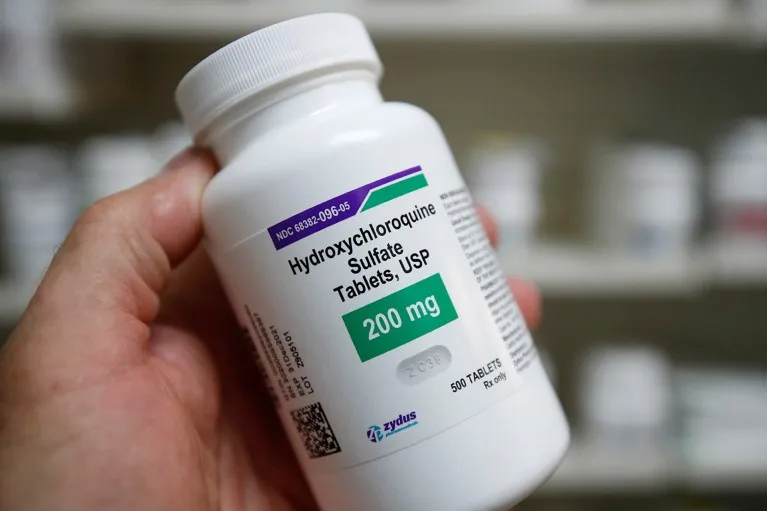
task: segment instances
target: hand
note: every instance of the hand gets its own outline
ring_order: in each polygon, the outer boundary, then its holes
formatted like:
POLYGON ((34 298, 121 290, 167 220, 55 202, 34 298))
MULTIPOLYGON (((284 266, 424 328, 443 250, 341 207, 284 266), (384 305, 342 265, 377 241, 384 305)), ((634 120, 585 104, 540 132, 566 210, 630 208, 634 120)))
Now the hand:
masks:
MULTIPOLYGON (((93 205, 79 220, 53 262, 15 332, 0 353, 0 509, 32 511, 304 510, 316 508, 249 354, 251 349, 244 341, 209 262, 198 245, 201 235, 200 202, 202 191, 216 170, 210 155, 192 149, 177 157, 159 177, 93 205)), ((531 327, 539 320, 540 300, 534 288, 522 281, 510 281, 521 308, 531 327)), ((486 214, 482 218, 493 239, 496 231, 486 214)))

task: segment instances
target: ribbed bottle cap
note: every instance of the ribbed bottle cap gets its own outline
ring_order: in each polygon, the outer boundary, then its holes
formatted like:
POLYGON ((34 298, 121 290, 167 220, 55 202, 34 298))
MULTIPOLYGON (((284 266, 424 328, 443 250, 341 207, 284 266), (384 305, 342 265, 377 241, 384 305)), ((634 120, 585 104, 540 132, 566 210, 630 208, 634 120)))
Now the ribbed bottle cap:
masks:
POLYGON ((203 60, 182 79, 176 91, 176 101, 186 124, 193 133, 198 134, 207 128, 219 116, 244 100, 273 89, 286 82, 294 83, 304 77, 312 77, 344 70, 367 70, 379 78, 382 72, 382 65, 367 30, 359 19, 346 14, 327 13, 307 16, 285 21, 255 32, 231 43, 203 60))

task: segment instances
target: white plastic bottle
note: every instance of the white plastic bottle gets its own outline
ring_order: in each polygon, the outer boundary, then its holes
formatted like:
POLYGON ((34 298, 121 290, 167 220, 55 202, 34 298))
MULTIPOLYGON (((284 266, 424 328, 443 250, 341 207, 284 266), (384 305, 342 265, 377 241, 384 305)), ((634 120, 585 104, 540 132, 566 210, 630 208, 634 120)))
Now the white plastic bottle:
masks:
POLYGON ((483 230, 439 125, 424 111, 406 104, 384 103, 377 87, 382 67, 363 24, 348 15, 324 14, 295 19, 246 36, 209 57, 189 73, 178 87, 177 98, 183 117, 199 143, 212 147, 223 168, 207 188, 202 205, 207 243, 235 307, 248 324, 283 423, 321 508, 336 511, 442 510, 463 511, 507 508, 532 492, 554 471, 566 451, 570 435, 565 417, 483 230))
POLYGON ((713 160, 711 187, 711 197, 714 208, 715 234, 720 244, 738 247, 758 247, 763 248, 767 243, 767 119, 746 119, 733 129, 717 147, 713 160))
POLYGON ((698 186, 698 165, 693 153, 681 147, 647 143, 636 143, 603 149, 598 155, 593 198, 590 202, 593 234, 597 241, 606 248, 621 252, 625 255, 659 259, 671 259, 685 256, 692 247, 700 213, 698 186))

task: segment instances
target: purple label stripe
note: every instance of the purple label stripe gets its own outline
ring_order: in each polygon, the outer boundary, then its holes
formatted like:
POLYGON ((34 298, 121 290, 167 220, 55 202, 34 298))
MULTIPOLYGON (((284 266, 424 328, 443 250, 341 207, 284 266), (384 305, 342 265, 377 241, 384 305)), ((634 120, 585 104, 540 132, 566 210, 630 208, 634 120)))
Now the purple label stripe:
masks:
POLYGON ((373 190, 408 176, 416 174, 423 170, 419 165, 391 175, 345 193, 312 207, 278 223, 268 229, 269 234, 276 249, 279 250, 356 215, 359 211, 368 195, 373 190))

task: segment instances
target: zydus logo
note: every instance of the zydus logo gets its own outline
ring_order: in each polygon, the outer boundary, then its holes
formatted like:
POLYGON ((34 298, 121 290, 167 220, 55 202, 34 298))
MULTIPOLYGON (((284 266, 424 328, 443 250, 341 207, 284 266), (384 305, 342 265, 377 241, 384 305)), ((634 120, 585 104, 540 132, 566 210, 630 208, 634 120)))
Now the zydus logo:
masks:
POLYGON ((378 425, 374 425, 368 428, 367 433, 367 439, 373 443, 378 443, 391 436, 414 426, 418 425, 417 416, 416 412, 414 411, 406 414, 401 414, 395 419, 384 423, 383 426, 378 425))

